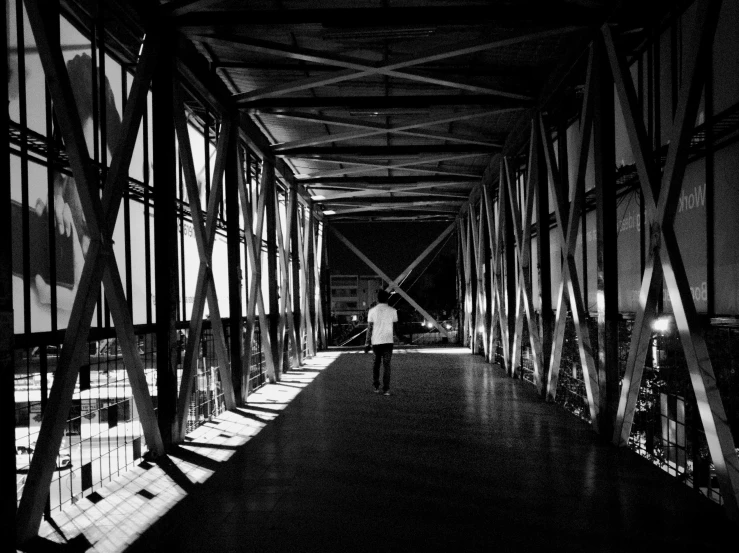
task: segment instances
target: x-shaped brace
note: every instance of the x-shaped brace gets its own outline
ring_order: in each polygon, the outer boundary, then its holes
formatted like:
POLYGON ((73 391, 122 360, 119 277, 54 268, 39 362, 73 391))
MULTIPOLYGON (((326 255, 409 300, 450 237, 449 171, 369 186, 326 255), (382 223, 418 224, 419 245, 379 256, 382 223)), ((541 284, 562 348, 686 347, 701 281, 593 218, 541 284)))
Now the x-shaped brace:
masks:
POLYGON ((237 172, 239 194, 245 228, 245 237, 247 256, 251 272, 246 313, 247 329, 245 339, 246 370, 250 370, 251 364, 251 347, 254 331, 254 324, 257 308, 260 327, 260 336, 261 346, 267 368, 268 377, 273 383, 276 379, 275 366, 272 351, 261 283, 261 247, 266 199, 268 186, 267 179, 274 179, 274 166, 265 160, 262 166, 262 181, 256 207, 256 225, 254 225, 242 169, 244 165, 240 148, 239 151, 239 168, 237 172))
POLYGON ((301 325, 306 337, 307 352, 309 356, 315 355, 316 349, 315 338, 310 310, 310 299, 311 295, 315 295, 315 291, 310 284, 312 279, 310 278, 309 271, 314 271, 307 263, 311 250, 315 252, 313 240, 313 218, 312 207, 307 207, 304 215, 302 228, 299 226, 300 233, 301 245, 299 253, 299 258, 301 269, 301 287, 304 292, 301 304, 301 325))
POLYGON ((59 44, 50 39, 54 34, 48 24, 49 18, 39 0, 27 0, 25 4, 55 108, 56 115, 76 182, 85 219, 91 238, 69 320, 55 375, 17 515, 17 539, 21 543, 35 536, 38 530, 74 392, 79 370, 87 354, 87 339, 101 281, 105 291, 148 448, 154 456, 163 455, 164 449, 148 387, 130 312, 113 250, 112 231, 115 225, 142 116, 144 112, 149 84, 155 68, 158 39, 156 33, 147 33, 122 123, 122 133, 114 152, 101 199, 99 174, 89 157, 80 117, 69 77, 59 44))
POLYGON ((344 244, 382 278, 389 283, 389 288, 393 289, 421 314, 428 321, 432 323, 443 336, 450 338, 447 330, 440 324, 424 309, 412 298, 392 279, 378 267, 362 252, 336 229, 332 226, 328 227, 340 241, 344 244))
POLYGON ((593 75, 594 58, 591 50, 588 66, 580 126, 580 138, 575 184, 567 218, 567 205, 563 197, 562 190, 563 185, 554 155, 553 146, 543 121, 539 120, 546 162, 553 184, 558 235, 564 260, 564 264, 557 299, 557 310, 547 386, 547 398, 554 401, 556 394, 567 315, 565 303, 567 295, 578 338, 578 346, 592 425, 594 429, 598 430, 599 394, 598 375, 596 371, 585 309, 578 277, 574 255, 584 196, 584 180, 587 166, 593 115, 593 75))
POLYGON ((657 301, 663 277, 672 302, 672 306, 707 442, 728 514, 733 519, 739 519, 739 462, 705 341, 701 332, 686 272, 678 245, 673 224, 688 157, 688 151, 702 92, 706 61, 710 55, 721 2, 714 0, 704 0, 698 3, 693 18, 695 30, 690 51, 696 54, 687 58, 673 124, 672 134, 661 181, 652 162, 648 138, 639 110, 633 83, 626 62, 617 51, 609 27, 605 26, 602 30, 637 167, 648 217, 651 223, 651 243, 644 273, 617 415, 614 442, 624 446, 628 442, 648 348, 651 341, 651 324, 656 314, 657 301))
MULTIPOLYGON (((288 195, 288 204, 286 209, 285 234, 283 238, 282 225, 280 219, 280 211, 276 208, 277 218, 277 235, 278 255, 281 272, 281 290, 279 310, 280 315, 277 335, 278 345, 277 351, 279 355, 276 360, 276 374, 283 374, 283 362, 284 334, 287 326, 288 340, 297 354, 298 346, 294 328, 291 305, 290 272, 290 267, 289 263, 290 253, 288 246, 293 222, 294 204, 296 200, 296 193, 293 186, 288 195)), ((274 199, 277 203, 276 190, 274 199)))
POLYGON ((504 211, 501 207, 505 205, 506 187, 502 185, 504 181, 503 167, 501 166, 498 198, 499 214, 496 222, 494 210, 494 205, 489 187, 483 186, 483 197, 484 197, 489 239, 492 251, 491 262, 491 323, 492 329, 490 335, 490 360, 494 358, 493 347, 495 342, 499 337, 502 345, 504 363, 510 367, 510 356, 506 308, 502 293, 502 261, 499 254, 502 250, 504 211), (498 322, 498 331, 496 332, 496 317, 498 322))
POLYGON ((472 343, 472 350, 477 352, 477 330, 482 326, 482 338, 485 355, 487 356, 488 352, 488 333, 487 325, 480 324, 485 314, 484 265, 484 242, 483 231, 485 218, 483 215, 483 206, 481 202, 479 209, 479 217, 475 210, 473 205, 470 205, 469 216, 469 224, 473 241, 472 245, 474 254, 477 294, 472 343))
POLYGON ((194 234, 200 260, 193 305, 183 366, 183 372, 178 398, 177 421, 178 440, 184 439, 189 411, 188 406, 192 392, 194 378, 197 372, 197 359, 202 331, 205 302, 207 298, 217 361, 226 409, 235 408, 235 399, 230 370, 230 363, 211 266, 213 249, 216 233, 218 208, 222 194, 222 183, 229 142, 232 138, 231 120, 224 116, 218 143, 212 183, 213 185, 209 199, 205 221, 201 210, 199 193, 188 128, 185 116, 185 108, 179 84, 175 84, 174 94, 175 104, 174 122, 179 144, 179 150, 185 182, 188 194, 194 234))
POLYGON ((528 322, 529 338, 533 354, 534 370, 534 382, 539 392, 543 390, 542 373, 542 346, 531 300, 531 280, 528 270, 530 263, 531 229, 531 223, 534 201, 536 194, 535 186, 536 182, 532 179, 534 152, 537 142, 536 122, 532 122, 532 129, 530 143, 529 161, 530 165, 527 178, 525 210, 523 224, 515 189, 516 183, 512 180, 507 157, 503 160, 508 188, 509 197, 516 244, 516 254, 518 261, 519 272, 516 295, 516 318, 514 340, 512 354, 512 370, 514 377, 520 367, 521 351, 521 342, 523 335, 524 314, 528 322))
POLYGON ((322 268, 321 260, 323 259, 324 251, 323 223, 317 220, 314 236, 314 249, 315 253, 314 276, 316 285, 315 289, 317 310, 316 311, 317 336, 325 347, 327 345, 326 338, 326 328, 323 317, 322 300, 322 289, 320 285, 321 280, 322 268))
POLYGON ((459 234, 461 243, 464 281, 464 340, 464 345, 472 345, 466 341, 471 334, 472 330, 472 291, 471 282, 472 276, 471 272, 470 231, 470 226, 469 222, 465 223, 463 219, 459 219, 459 234))
MULTIPOLYGON (((454 231, 455 227, 455 223, 453 223, 443 231, 420 255, 403 270, 393 282, 396 285, 400 286, 405 278, 442 242, 446 237, 454 231)), ((389 285, 386 289, 388 291, 391 289, 389 285)))

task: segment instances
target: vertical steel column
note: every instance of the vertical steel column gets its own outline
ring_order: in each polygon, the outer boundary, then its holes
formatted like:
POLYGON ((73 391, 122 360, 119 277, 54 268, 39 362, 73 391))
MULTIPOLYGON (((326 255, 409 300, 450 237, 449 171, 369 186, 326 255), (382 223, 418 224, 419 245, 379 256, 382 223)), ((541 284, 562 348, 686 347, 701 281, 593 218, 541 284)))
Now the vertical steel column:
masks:
MULTIPOLYGON (((275 168, 273 161, 264 159, 263 168, 265 175, 263 186, 267 187, 265 193, 266 202, 267 252, 267 266, 269 287, 268 294, 269 316, 269 333, 273 359, 277 368, 278 355, 282 357, 282 352, 276 350, 280 342, 277 338, 280 315, 279 310, 278 290, 277 257, 277 228, 275 168)), ((279 380, 281 376, 275 372, 274 379, 279 380)), ((262 237, 257 237, 258 242, 262 237)))
POLYGON ((176 328, 178 296, 178 269, 177 250, 171 246, 177 243, 176 195, 177 179, 177 156, 175 143, 174 108, 172 93, 174 83, 173 36, 167 34, 161 41, 161 56, 153 80, 152 121, 154 169, 154 213, 156 328, 158 417, 160 430, 164 444, 169 445, 173 442, 176 420, 177 388, 177 356, 178 348, 176 328))
MULTIPOLYGON (((225 206, 227 222, 227 237, 229 292, 229 343, 231 374, 234 391, 234 396, 238 404, 242 404, 246 402, 248 390, 248 367, 242 366, 242 292, 243 278, 240 261, 241 246, 239 222, 239 199, 238 190, 239 184, 238 173, 241 169, 239 162, 238 149, 238 127, 235 123, 228 126, 229 133, 224 175, 225 185, 225 206)), ((232 117, 231 113, 223 113, 222 117, 232 117)), ((213 186, 221 186, 216 181, 213 186)), ((225 130, 222 125, 221 131, 225 130)))
POLYGON ((456 278, 457 318, 457 343, 462 345, 464 340, 463 337, 464 333, 463 328, 464 328, 462 319, 464 315, 463 276, 462 262, 463 240, 462 236, 464 231, 462 219, 458 218, 455 223, 457 234, 456 278))
POLYGON ((329 262, 327 222, 325 218, 322 223, 322 240, 323 244, 322 249, 322 265, 321 278, 322 294, 321 292, 323 319, 322 329, 324 340, 323 347, 327 350, 330 343, 330 316, 331 312, 330 295, 330 273, 329 262))
POLYGON ((486 361, 492 363, 494 359, 493 337, 494 325, 494 320, 493 318, 495 306, 493 287, 493 241, 492 237, 494 233, 493 229, 494 223, 488 216, 488 193, 483 184, 483 189, 481 195, 481 218, 485 217, 485 225, 488 233, 481 236, 482 243, 481 250, 483 258, 484 270, 487 277, 483 280, 482 287, 482 292, 484 300, 485 316, 483 321, 486 331, 485 345, 486 353, 486 361))
MULTIPOLYGON (((549 180, 543 147, 544 138, 541 134, 541 125, 535 125, 539 128, 536 134, 535 145, 531 152, 533 156, 531 177, 537 194, 537 200, 536 204, 537 216, 536 230, 537 234, 537 256, 539 287, 540 318, 539 325, 543 360, 549 360, 551 353, 555 319, 552 307, 551 280, 551 259, 550 236, 549 180)), ((545 361, 542 365, 542 381, 546 382, 548 378, 548 365, 545 361)))
POLYGON ((318 259, 316 267, 316 298, 317 312, 316 316, 318 336, 321 346, 321 350, 327 349, 325 317, 324 319, 325 296, 323 292, 324 278, 324 264, 326 260, 325 253, 325 246, 327 239, 323 222, 317 219, 316 222, 316 237, 315 241, 316 255, 318 259))
MULTIPOLYGON (((0 240, 0 373, 2 377, 0 389, 4 390, 0 403, 3 407, 0 413, 0 420, 4 421, 0 438, 2 445, 0 459, 7 459, 2 464, 6 467, 15 467, 15 427, 9 422, 15 418, 14 376, 14 323, 12 289, 12 240, 0 240)), ((16 490, 16 477, 15 470, 5 470, 1 515, 4 522, 1 535, 2 542, 15 549, 16 506, 16 495, 9 490, 16 490)), ((9 142, 3 142, 5 146, 0 157, 0 235, 11 237, 11 211, 9 142)), ((0 59, 7 75, 7 63, 8 55, 6 10, 2 10, 0 17, 0 59)), ((8 106, 8 86, 3 86, 0 91, 0 105, 8 106)), ((0 116, 5 123, 4 128, 9 128, 8 109, 3 109, 0 116)))
MULTIPOLYGON (((510 210, 510 205, 506 205, 506 202, 499 202, 499 209, 501 214, 504 214, 504 222, 503 233, 504 237, 503 248, 505 279, 504 289, 507 319, 507 330, 508 342, 506 346, 511 355, 511 359, 513 359, 513 343, 515 335, 516 315, 516 309, 515 309, 517 293, 516 278, 515 244, 512 214, 510 210)), ((516 377, 514 364, 511 362, 509 367, 507 367, 510 376, 516 377)), ((500 186, 505 186, 505 182, 501 181, 500 186)))
POLYGON ((614 169, 616 165, 615 153, 614 88, 603 38, 596 38, 594 45, 595 53, 594 76, 594 117, 593 121, 594 171, 596 198, 596 233, 598 350, 597 367, 601 401, 598 415, 601 432, 606 436, 612 435, 618 406, 619 381, 618 358, 618 277, 617 256, 613 254, 617 249, 615 176, 614 169))
POLYGON ((470 295, 471 307, 471 349, 473 354, 478 353, 478 340, 480 313, 479 288, 480 280, 478 224, 475 206, 471 203, 469 207, 469 220, 470 224, 469 247, 471 251, 470 256, 470 267, 474 269, 474 277, 471 277, 472 290, 470 295))
POLYGON ((462 235, 462 253, 464 272, 464 330, 463 345, 466 347, 471 345, 472 313, 472 295, 471 272, 471 248, 470 244, 471 240, 471 212, 472 208, 470 205, 466 215, 462 220, 461 237, 462 235))
MULTIPOLYGON (((296 341, 298 345, 296 354, 299 366, 303 364, 303 352, 301 340, 301 303, 300 280, 300 243, 299 234, 301 223, 299 219, 299 208, 296 194, 296 200, 292 204, 292 208, 293 212, 291 216, 293 222, 289 236, 291 256, 292 288, 292 308, 293 326, 296 336, 296 341)), ((291 193, 296 193, 296 189, 297 185, 293 183, 291 193)))
POLYGON ((317 342, 318 324, 316 314, 316 281, 315 277, 316 273, 315 268, 316 259, 315 242, 315 236, 317 232, 314 206, 311 203, 308 213, 308 231, 304 239, 308 240, 306 261, 307 281, 308 285, 306 289, 308 311, 307 315, 310 321, 309 328, 311 335, 309 342, 311 344, 310 351, 310 355, 315 355, 317 350, 317 342))

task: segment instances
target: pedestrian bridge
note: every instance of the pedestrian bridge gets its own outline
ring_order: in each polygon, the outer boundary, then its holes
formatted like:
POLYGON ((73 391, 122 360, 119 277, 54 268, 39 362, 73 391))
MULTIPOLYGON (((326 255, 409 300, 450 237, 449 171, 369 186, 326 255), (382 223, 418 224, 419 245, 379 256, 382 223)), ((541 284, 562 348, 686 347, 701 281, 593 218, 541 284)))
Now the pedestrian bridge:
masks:
POLYGON ((603 441, 584 422, 556 406, 541 401, 530 383, 506 377, 503 370, 462 348, 397 349, 394 356, 392 395, 387 397, 372 393, 370 357, 357 351, 326 351, 251 395, 246 406, 224 414, 198 429, 157 464, 145 463, 42 524, 38 546, 63 541, 89 551, 358 551, 424 551, 447 548, 462 551, 623 551, 712 550, 731 541, 732 534, 719 506, 712 504, 640 457, 603 441))

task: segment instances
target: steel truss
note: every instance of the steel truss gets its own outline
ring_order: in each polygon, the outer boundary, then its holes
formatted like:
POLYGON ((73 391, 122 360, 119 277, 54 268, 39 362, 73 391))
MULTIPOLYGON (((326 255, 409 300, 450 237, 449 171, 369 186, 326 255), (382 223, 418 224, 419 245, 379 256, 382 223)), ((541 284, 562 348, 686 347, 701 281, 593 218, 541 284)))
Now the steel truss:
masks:
MULTIPOLYGON (((163 34, 153 28, 146 32, 125 106, 118 140, 107 171, 102 170, 89 156, 73 88, 53 25, 59 14, 39 0, 27 0, 25 4, 65 148, 58 157, 66 162, 78 188, 90 241, 81 275, 36 444, 16 516, 15 531, 17 543, 25 543, 37 535, 49 494, 49 489, 80 372, 87 350, 92 319, 102 284, 148 450, 147 458, 153 461, 165 455, 167 447, 184 440, 197 365, 204 310, 207 301, 225 407, 229 410, 247 401, 248 387, 241 385, 237 396, 233 379, 243 377, 251 363, 251 339, 258 320, 269 381, 278 382, 283 371, 283 348, 290 343, 291 366, 298 367, 304 360, 303 342, 308 357, 326 344, 320 285, 324 257, 323 224, 303 188, 267 148, 260 148, 236 110, 223 109, 229 102, 217 103, 220 122, 212 182, 207 208, 202 212, 189 134, 183 86, 198 83, 172 81, 172 145, 176 133, 181 165, 190 205, 182 211, 190 214, 200 262, 179 391, 174 378, 170 383, 177 404, 166 410, 160 380, 158 416, 149 391, 129 304, 114 253, 112 235, 129 178, 129 167, 158 64, 171 62, 163 52, 163 34), (235 181, 244 221, 243 233, 250 277, 245 313, 231 329, 245 327, 244 338, 227 340, 213 277, 213 248, 217 230, 223 226, 219 217, 225 185, 235 181), (249 198, 245 176, 244 143, 259 150, 263 171, 255 206, 249 198), (262 289, 263 239, 275 250, 279 270, 270 266, 269 289, 262 289), (287 183, 287 211, 283 233, 275 168, 278 164, 287 183), (269 208, 275 216, 273 233, 263 233, 269 208), (159 424, 166 426, 171 416, 174 424, 171 437, 164 438, 159 424), (268 313, 263 296, 276 299, 279 291, 280 299, 268 313), (270 321, 276 321, 276 333, 269 333, 270 321)), ((166 328, 170 350, 165 363, 174 368, 174 318, 158 321, 160 328, 166 328)), ((240 274, 229 270, 230 294, 241 290, 240 274)), ((176 290, 176 277, 156 271, 168 291, 176 290)), ((12 315, 7 320, 3 311, 3 332, 14 327, 12 315)), ((229 258, 229 263, 239 265, 239 258, 229 258)), ((177 298, 168 305, 176 306, 177 298)))
MULTIPOLYGON (((626 446, 629 439, 663 281, 670 297, 693 390, 728 517, 739 521, 739 460, 677 240, 674 223, 697 118, 721 2, 717 0, 699 0, 692 22, 693 32, 679 87, 672 131, 662 169, 657 164, 627 61, 619 50, 609 25, 603 27, 590 45, 579 122, 579 136, 574 167, 568 167, 562 151, 562 130, 557 128, 560 152, 555 152, 555 139, 547 113, 536 109, 529 120, 526 163, 522 162, 520 142, 505 144, 502 154, 494 157, 481 184, 463 208, 459 222, 460 278, 463 284, 459 298, 463 311, 464 344, 477 353, 480 322, 484 322, 481 334, 487 359, 493 360, 492 344, 501 341, 503 362, 511 377, 519 374, 525 317, 533 356, 535 385, 551 401, 555 400, 561 363, 565 326, 569 314, 573 319, 592 429, 612 436, 615 445, 626 446), (650 241, 623 384, 618 395, 618 374, 614 314, 616 270, 606 271, 605 257, 612 256, 615 237, 606 212, 615 209, 615 182, 612 159, 597 148, 613 149, 613 91, 614 83, 634 156, 649 225, 650 241), (547 182, 536 176, 543 170, 551 185, 557 237, 562 253, 562 274, 556 301, 556 321, 550 337, 534 318, 530 270, 532 218, 536 195, 546 195, 547 182), (598 345, 593 344, 575 255, 579 229, 584 223, 585 171, 594 160, 595 176, 598 319, 598 345), (525 166, 525 186, 522 190, 517 170, 525 166), (513 293, 506 285, 511 274, 517 276, 513 293), (513 225, 512 241, 505 231, 507 223, 513 225), (543 363, 543 352, 550 351, 547 368, 543 363), (515 248, 514 262, 505 254, 515 248), (489 233, 483 241, 485 219, 489 233), (515 304, 514 325, 509 317, 515 304), (490 271, 488 287, 483 276, 490 271), (492 252, 486 261, 484 251, 492 252), (566 181, 574 183, 568 191, 566 181)), ((536 222, 540 239, 546 239, 549 225, 536 222)), ((539 280, 539 293, 550 281, 539 280)))
POLYGON ((147 384, 130 313, 112 247, 112 230, 115 224, 134 146, 156 60, 158 37, 156 32, 148 33, 124 114, 121 139, 116 147, 104 186, 90 159, 72 87, 59 44, 51 39, 53 35, 46 9, 39 0, 28 0, 26 8, 55 106, 55 110, 75 179, 78 184, 82 206, 91 240, 85 260, 78 293, 75 297, 56 372, 17 515, 17 539, 21 543, 35 536, 38 531, 72 399, 83 356, 86 352, 88 334, 100 284, 104 287, 145 436, 151 454, 156 457, 165 451, 147 384), (103 193, 102 202, 98 193, 102 187, 103 193))
POLYGON ((674 218, 677 211, 680 191, 687 163, 688 151, 704 85, 706 67, 712 46, 721 4, 721 0, 701 0, 697 5, 691 41, 695 54, 687 59, 674 118, 672 134, 661 179, 653 165, 646 130, 638 109, 633 82, 624 60, 615 46, 610 29, 604 25, 602 32, 635 159, 650 225, 650 247, 641 287, 640 295, 618 410, 613 441, 619 445, 627 445, 651 333, 651 325, 657 313, 657 300, 663 280, 672 301, 673 310, 705 433, 727 512, 732 519, 739 520, 739 461, 705 340, 701 331, 693 298, 674 229, 674 218))

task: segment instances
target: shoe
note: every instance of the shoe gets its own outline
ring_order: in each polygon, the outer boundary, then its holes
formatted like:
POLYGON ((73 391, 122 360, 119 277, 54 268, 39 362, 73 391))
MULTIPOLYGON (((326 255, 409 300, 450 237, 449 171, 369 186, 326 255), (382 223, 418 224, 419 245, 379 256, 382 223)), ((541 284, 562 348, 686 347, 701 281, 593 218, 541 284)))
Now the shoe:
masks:
POLYGON ((379 387, 374 387, 373 389, 374 393, 378 394, 381 393, 381 389, 380 391, 379 387))
POLYGON ((391 394, 389 390, 385 390, 383 393, 384 396, 390 396, 391 394))

